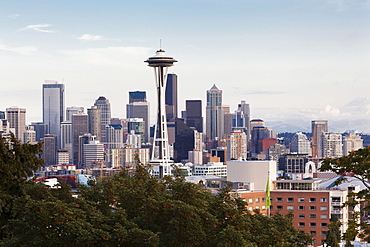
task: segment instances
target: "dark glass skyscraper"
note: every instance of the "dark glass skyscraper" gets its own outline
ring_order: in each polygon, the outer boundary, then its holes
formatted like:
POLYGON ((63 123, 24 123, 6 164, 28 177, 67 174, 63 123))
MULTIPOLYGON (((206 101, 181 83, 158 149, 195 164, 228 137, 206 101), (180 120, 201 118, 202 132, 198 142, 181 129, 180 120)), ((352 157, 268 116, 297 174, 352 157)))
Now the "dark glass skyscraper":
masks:
POLYGON ((200 100, 186 100, 186 123, 189 127, 193 127, 199 132, 203 132, 203 126, 202 107, 202 101, 200 100))
POLYGON ((165 94, 166 116, 168 122, 169 121, 174 119, 179 116, 178 115, 178 104, 177 85, 177 75, 175 74, 168 74, 167 77, 166 89, 165 94))
POLYGON ((64 120, 65 96, 64 92, 65 88, 64 84, 61 84, 55 81, 44 80, 42 96, 43 100, 43 121, 47 126, 47 134, 52 134, 57 136, 58 143, 58 147, 60 147, 60 134, 61 124, 64 120))

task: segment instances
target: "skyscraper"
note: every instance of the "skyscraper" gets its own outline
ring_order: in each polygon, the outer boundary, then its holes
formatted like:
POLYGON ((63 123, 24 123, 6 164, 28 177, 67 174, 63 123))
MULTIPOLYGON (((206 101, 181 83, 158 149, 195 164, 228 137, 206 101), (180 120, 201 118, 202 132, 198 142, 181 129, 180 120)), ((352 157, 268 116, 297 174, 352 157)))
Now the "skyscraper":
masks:
POLYGON ((22 142, 24 141, 24 135, 26 124, 26 109, 17 107, 18 106, 13 106, 11 107, 6 109, 6 114, 10 129, 14 129, 14 136, 22 142))
POLYGON ((129 104, 126 105, 126 115, 127 119, 134 118, 142 118, 144 122, 145 126, 145 131, 144 136, 142 136, 143 143, 144 142, 149 142, 150 137, 149 132, 150 134, 150 106, 149 102, 146 101, 146 92, 142 91, 138 91, 134 92, 129 92, 129 104))
POLYGON ((167 121, 173 120, 174 118, 178 117, 178 104, 177 85, 177 75, 175 74, 168 74, 167 77, 166 87, 165 96, 166 113, 166 117, 167 121))
POLYGON ((343 142, 343 155, 347 155, 352 151, 356 151, 361 148, 363 148, 363 139, 360 138, 362 137, 354 133, 349 133, 344 137, 343 142))
POLYGON ((48 134, 46 134, 43 139, 44 144, 43 147, 43 151, 42 155, 44 159, 44 164, 45 166, 49 166, 56 165, 57 161, 57 141, 58 143, 57 137, 56 135, 48 134))
POLYGON ((223 138, 224 122, 224 117, 222 105, 222 90, 220 90, 215 86, 217 85, 213 85, 213 87, 209 90, 207 90, 207 95, 206 118, 206 135, 209 140, 214 140, 217 138, 223 138))
POLYGON ((33 126, 35 131, 36 131, 36 141, 39 142, 40 142, 43 137, 44 139, 44 136, 47 132, 47 125, 45 123, 41 122, 32 122, 30 126, 33 126))
POLYGON ((73 160, 73 164, 78 165, 78 167, 80 167, 79 160, 79 156, 83 155, 80 153, 79 155, 79 137, 84 134, 88 133, 88 115, 83 113, 79 113, 77 114, 73 114, 72 117, 72 136, 73 140, 72 140, 73 160))
MULTIPOLYGON (((65 88, 64 84, 60 84, 56 81, 45 80, 43 86, 43 91, 42 95, 43 99, 43 121, 47 126, 47 134, 51 134, 56 135, 59 143, 60 137, 60 125, 64 120, 65 95, 64 92, 65 88)), ((60 145, 58 142, 58 148, 60 145)))
POLYGON ((103 143, 106 142, 106 126, 110 124, 111 116, 111 109, 109 100, 104 97, 105 96, 101 96, 95 101, 94 105, 97 106, 98 109, 100 109, 101 117, 101 140, 98 140, 103 143))
POLYGON ((101 111, 97 106, 93 106, 89 109, 87 109, 88 118, 89 126, 89 133, 90 133, 96 137, 96 140, 101 140, 101 111))
POLYGON ((323 157, 322 148, 322 140, 321 142, 322 133, 324 133, 328 132, 328 121, 326 120, 318 120, 316 121, 312 121, 312 146, 312 157, 323 157))
POLYGON ((84 107, 80 107, 72 106, 71 107, 67 107, 66 110, 66 121, 72 121, 72 115, 74 114, 81 113, 79 112, 83 113, 84 111, 84 107))
POLYGON ((195 127, 198 132, 203 132, 203 126, 202 107, 202 101, 200 100, 186 100, 186 124, 190 127, 195 127))

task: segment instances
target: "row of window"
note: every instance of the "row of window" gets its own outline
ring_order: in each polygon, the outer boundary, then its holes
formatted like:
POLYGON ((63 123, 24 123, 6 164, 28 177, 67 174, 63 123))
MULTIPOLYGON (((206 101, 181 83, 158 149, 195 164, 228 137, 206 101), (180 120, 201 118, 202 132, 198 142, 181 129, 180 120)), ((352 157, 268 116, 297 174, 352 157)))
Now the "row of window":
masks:
MULTIPOLYGON (((326 236, 327 235, 327 231, 321 231, 321 236, 326 236)), ((310 231, 310 233, 312 236, 316 236, 316 231, 310 231)))
MULTIPOLYGON (((316 202, 316 198, 310 198, 307 200, 311 203, 315 203, 316 202)), ((277 197, 276 200, 276 202, 283 202, 283 198, 281 197, 277 197)), ((288 197, 287 200, 287 202, 294 202, 294 198, 292 197, 288 197)), ((322 198, 321 197, 320 202, 325 203, 327 202, 327 198, 322 198)), ((301 197, 303 198, 298 198, 298 202, 305 202, 305 198, 301 197)))
MULTIPOLYGON (((308 209, 304 206, 298 206, 297 210, 299 211, 303 211, 308 209)), ((289 205, 288 207, 287 205, 287 210, 292 211, 296 210, 295 209, 294 206, 289 205)), ((317 207, 315 206, 310 206, 307 208, 311 211, 316 211, 317 207)), ((320 206, 320 211, 327 211, 328 209, 328 207, 326 206, 320 206)), ((283 210, 283 206, 281 205, 277 205, 276 208, 276 210, 283 210)), ((272 208, 274 206, 271 206, 271 210, 272 208)))
MULTIPOLYGON (((298 225, 298 227, 304 227, 306 226, 306 222, 299 222, 298 225)), ((317 223, 315 222, 310 222, 309 225, 309 227, 316 227, 317 225, 317 223)), ((321 223, 321 227, 328 227, 328 223, 321 223)))
POLYGON ((260 200, 260 198, 255 198, 254 202, 253 200, 254 199, 250 198, 249 197, 248 202, 249 204, 254 203, 252 202, 259 203, 260 201, 264 202, 265 202, 265 198, 264 197, 260 200))
MULTIPOLYGON (((315 214, 309 214, 309 219, 316 219, 317 217, 317 215, 315 214)), ((328 215, 326 214, 321 214, 320 217, 320 219, 328 219, 328 215)), ((306 217, 306 215, 304 214, 298 214, 298 218, 301 219, 305 219, 306 217)))

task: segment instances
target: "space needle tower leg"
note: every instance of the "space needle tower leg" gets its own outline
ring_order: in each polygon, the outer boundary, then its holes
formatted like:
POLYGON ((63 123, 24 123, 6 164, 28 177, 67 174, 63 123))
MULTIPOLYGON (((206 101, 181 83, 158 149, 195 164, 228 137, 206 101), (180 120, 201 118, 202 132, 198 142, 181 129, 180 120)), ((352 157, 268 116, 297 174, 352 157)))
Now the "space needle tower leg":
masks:
POLYGON ((147 62, 149 66, 154 68, 155 77, 157 92, 157 119, 155 127, 154 137, 153 144, 152 155, 150 163, 155 166, 159 166, 159 177, 162 178, 170 173, 170 164, 174 162, 170 160, 169 153, 168 137, 166 117, 165 106, 165 91, 167 78, 168 68, 174 65, 172 64, 177 61, 171 57, 166 56, 164 51, 161 49, 157 51, 155 56, 149 58, 144 62, 147 62))

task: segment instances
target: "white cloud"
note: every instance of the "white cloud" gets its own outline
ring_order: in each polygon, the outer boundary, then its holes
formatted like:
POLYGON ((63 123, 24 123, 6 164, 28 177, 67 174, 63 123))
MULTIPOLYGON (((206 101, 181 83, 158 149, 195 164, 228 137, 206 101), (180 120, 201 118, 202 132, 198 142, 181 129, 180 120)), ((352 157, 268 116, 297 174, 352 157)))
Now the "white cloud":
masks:
POLYGON ((56 31, 45 29, 46 28, 53 26, 50 24, 37 24, 35 25, 29 25, 25 27, 18 30, 18 31, 31 30, 32 30, 40 32, 51 33, 55 32, 56 31))
POLYGON ((30 55, 37 50, 37 48, 33 46, 14 47, 10 47, 1 43, 0 44, 0 50, 5 51, 13 52, 22 55, 30 55))
POLYGON ((84 34, 81 36, 76 38, 83 41, 94 41, 107 40, 102 36, 98 35, 84 34))
POLYGON ((81 50, 73 50, 61 51, 61 53, 67 56, 75 61, 82 61, 89 64, 103 66, 131 66, 138 63, 139 61, 142 62, 143 58, 149 57, 149 52, 152 48, 142 47, 107 47, 105 48, 92 48, 81 50))
POLYGON ((322 112, 321 110, 321 114, 332 116, 339 116, 341 115, 340 112, 339 108, 334 107, 330 105, 326 105, 325 109, 322 112))

